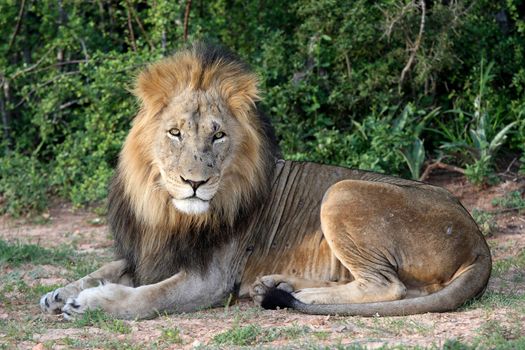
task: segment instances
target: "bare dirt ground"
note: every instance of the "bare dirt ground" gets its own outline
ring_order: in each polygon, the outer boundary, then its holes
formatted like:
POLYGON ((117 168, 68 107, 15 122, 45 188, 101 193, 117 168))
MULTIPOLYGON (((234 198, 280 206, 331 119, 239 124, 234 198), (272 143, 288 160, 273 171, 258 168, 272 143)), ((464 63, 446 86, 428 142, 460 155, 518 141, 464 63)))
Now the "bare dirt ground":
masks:
MULTIPOLYGON (((4 277, 16 270, 29 289, 4 287, 4 298, 0 300, 0 349, 22 348, 47 349, 82 348, 180 348, 211 347, 228 348, 236 346, 303 348, 337 347, 364 348, 462 348, 469 344, 476 348, 525 348, 525 212, 493 206, 493 198, 501 198, 510 192, 525 189, 525 178, 509 178, 497 185, 486 189, 479 189, 469 184, 461 177, 437 174, 429 181, 442 185, 458 196, 469 211, 476 209, 491 213, 492 232, 488 239, 495 263, 493 275, 485 296, 480 300, 451 313, 418 315, 405 317, 370 318, 304 315, 285 310, 267 311, 254 306, 251 301, 241 301, 232 306, 188 314, 162 316, 154 320, 138 321, 117 321, 106 318, 89 320, 85 323, 67 322, 60 316, 41 315, 38 304, 39 292, 67 282, 71 266, 50 265, 38 266, 27 264, 17 268, 0 264, 0 272, 4 277)), ((75 254, 95 260, 100 264, 111 259, 111 238, 103 219, 90 212, 72 209, 66 205, 57 205, 35 223, 35 218, 14 220, 6 217, 0 218, 0 239, 9 242, 33 243, 49 248, 72 246, 75 254)))

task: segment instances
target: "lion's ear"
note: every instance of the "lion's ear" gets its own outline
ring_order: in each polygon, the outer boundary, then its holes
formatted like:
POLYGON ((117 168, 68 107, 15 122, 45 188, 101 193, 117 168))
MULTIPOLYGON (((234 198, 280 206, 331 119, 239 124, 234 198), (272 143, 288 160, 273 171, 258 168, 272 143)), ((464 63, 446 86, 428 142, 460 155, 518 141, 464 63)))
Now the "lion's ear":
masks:
POLYGON ((233 114, 239 116, 246 116, 250 114, 249 111, 255 106, 255 102, 259 101, 260 99, 258 84, 259 82, 257 76, 254 74, 245 74, 247 73, 241 75, 232 77, 231 81, 222 85, 222 92, 224 97, 225 95, 229 106, 233 114))
POLYGON ((176 82, 169 78, 170 74, 166 74, 168 71, 163 63, 158 63, 147 68, 140 73, 136 81, 133 91, 134 95, 140 100, 144 108, 149 112, 156 113, 167 105, 170 95, 176 82))

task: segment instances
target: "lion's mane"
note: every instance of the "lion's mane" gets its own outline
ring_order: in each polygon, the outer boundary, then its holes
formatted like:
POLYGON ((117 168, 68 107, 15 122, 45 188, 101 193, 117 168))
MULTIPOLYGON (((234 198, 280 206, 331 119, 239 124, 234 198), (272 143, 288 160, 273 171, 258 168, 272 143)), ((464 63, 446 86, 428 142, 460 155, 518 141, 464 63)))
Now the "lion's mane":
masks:
POLYGON ((117 256, 128 260, 128 270, 134 277, 137 285, 157 282, 171 276, 183 268, 204 270, 209 262, 214 249, 227 242, 245 220, 267 196, 269 190, 276 158, 279 154, 276 140, 270 123, 258 109, 256 105, 258 98, 257 78, 242 61, 233 54, 219 47, 201 44, 195 45, 148 67, 138 77, 134 92, 142 106, 135 118, 120 155, 116 174, 110 188, 108 207, 108 221, 115 240, 117 256), (171 204, 169 196, 159 183, 160 175, 152 149, 156 130, 159 126, 157 117, 170 101, 185 89, 199 90, 221 95, 230 111, 242 127, 242 134, 232 136, 241 138, 242 145, 228 169, 222 169, 228 176, 211 202, 211 208, 206 215, 186 215, 176 210, 171 204))

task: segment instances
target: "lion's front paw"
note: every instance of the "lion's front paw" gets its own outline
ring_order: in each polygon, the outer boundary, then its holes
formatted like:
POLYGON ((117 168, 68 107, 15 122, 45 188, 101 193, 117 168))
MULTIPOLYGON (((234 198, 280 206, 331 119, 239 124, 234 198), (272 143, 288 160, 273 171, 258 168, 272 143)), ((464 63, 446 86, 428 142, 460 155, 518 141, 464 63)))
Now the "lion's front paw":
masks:
POLYGON ((66 302, 61 311, 62 311, 63 315, 66 320, 72 320, 79 316, 81 316, 87 309, 88 311, 88 304, 79 302, 77 298, 69 298, 66 302))
POLYGON ((75 318, 83 314, 88 310, 100 309, 114 316, 122 318, 131 318, 135 315, 134 310, 140 307, 132 297, 134 295, 135 289, 131 287, 110 283, 96 287, 85 289, 77 296, 73 298, 69 298, 62 309, 63 314, 65 319, 70 320, 75 318))
POLYGON ((61 313, 61 309, 65 304, 66 300, 79 294, 79 290, 75 288, 65 286, 67 287, 59 288, 42 296, 40 300, 40 306, 42 310, 47 313, 53 314, 57 314, 61 313))
POLYGON ((84 290, 77 296, 68 299, 62 309, 62 312, 66 320, 71 320, 83 314, 88 310, 102 309, 107 311, 108 307, 107 306, 113 298, 111 291, 113 284, 108 284, 106 285, 102 285, 98 287, 89 288, 84 290))
POLYGON ((250 295, 256 304, 260 305, 265 295, 270 289, 275 288, 283 290, 291 293, 294 289, 292 285, 286 278, 286 276, 280 275, 269 275, 258 278, 253 284, 250 289, 250 295))
POLYGON ((96 287, 86 289, 81 292, 75 297, 68 298, 63 307, 62 312, 65 319, 70 320, 75 318, 86 312, 86 310, 102 309, 106 310, 108 303, 110 303, 114 296, 112 292, 114 284, 107 284, 96 287))

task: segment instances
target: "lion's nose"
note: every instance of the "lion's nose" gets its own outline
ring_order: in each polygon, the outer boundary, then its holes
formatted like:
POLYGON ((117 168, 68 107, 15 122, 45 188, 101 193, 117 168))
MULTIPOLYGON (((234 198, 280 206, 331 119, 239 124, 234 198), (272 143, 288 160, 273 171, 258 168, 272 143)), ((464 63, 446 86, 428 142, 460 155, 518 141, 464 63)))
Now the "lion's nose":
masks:
POLYGON ((183 182, 187 183, 191 186, 194 191, 196 191, 198 187, 199 187, 207 182, 208 182, 209 179, 201 181, 196 181, 183 178, 185 177, 180 176, 183 182))

